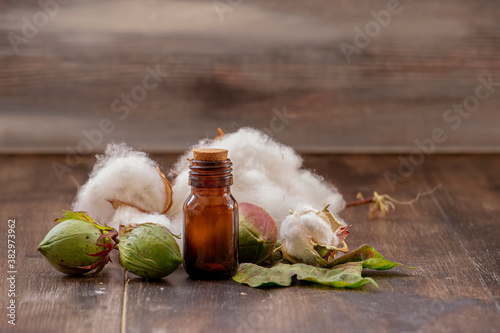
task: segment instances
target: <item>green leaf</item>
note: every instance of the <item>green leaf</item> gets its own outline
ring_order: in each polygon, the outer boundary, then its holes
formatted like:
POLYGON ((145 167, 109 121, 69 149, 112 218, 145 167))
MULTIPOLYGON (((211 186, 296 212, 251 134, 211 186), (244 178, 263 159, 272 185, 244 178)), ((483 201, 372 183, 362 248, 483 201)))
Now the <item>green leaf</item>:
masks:
MULTIPOLYGON (((387 270, 403 264, 392 262, 387 260, 371 246, 365 244, 348 254, 336 259, 325 267, 330 268, 344 263, 351 262, 361 262, 364 268, 379 270, 387 270)), ((409 267, 402 265, 407 268, 413 269, 416 267, 409 267)))
POLYGON ((358 288, 369 282, 377 286, 376 282, 370 278, 362 278, 361 273, 363 267, 361 263, 347 263, 331 269, 316 267, 304 264, 291 264, 279 263, 270 268, 267 268, 250 263, 244 263, 240 265, 238 272, 233 277, 234 281, 254 287, 275 286, 290 286, 292 282, 292 277, 296 276, 298 280, 303 280, 341 288, 358 288))
POLYGON ((362 286, 369 282, 378 287, 375 281, 371 278, 362 277, 362 269, 366 268, 380 270, 387 270, 392 268, 401 264, 386 260, 385 258, 369 245, 364 245, 356 250, 335 260, 324 267, 317 267, 300 263, 298 264, 286 264, 281 262, 272 267, 268 268, 249 263, 245 263, 241 264, 238 271, 233 277, 234 281, 254 287, 275 286, 290 286, 294 275, 298 279, 340 288, 357 288, 362 286))

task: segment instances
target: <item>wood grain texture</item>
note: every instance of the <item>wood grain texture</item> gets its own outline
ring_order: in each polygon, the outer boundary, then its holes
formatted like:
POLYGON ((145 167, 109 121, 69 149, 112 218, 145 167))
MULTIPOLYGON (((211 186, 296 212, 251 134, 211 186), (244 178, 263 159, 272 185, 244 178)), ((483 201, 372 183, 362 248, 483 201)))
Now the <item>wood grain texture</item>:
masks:
MULTIPOLYGON (((38 245, 53 226, 52 220, 64 209, 69 209, 77 189, 69 177, 66 182, 59 183, 52 172, 51 163, 61 157, 52 157, 38 158, 31 156, 22 157, 2 156, 0 164, 0 176, 2 187, 0 195, 1 219, 1 252, 4 261, 0 275, 2 308, 6 308, 8 300, 7 293, 7 250, 7 218, 16 218, 16 252, 17 256, 16 295, 17 314, 15 326, 8 325, 5 314, 0 322, 0 332, 76 332, 104 330, 110 332, 118 332, 120 327, 122 291, 124 271, 115 269, 106 269, 99 275, 89 278, 68 277, 52 269, 37 250, 38 245)), ((89 170, 89 164, 74 169, 73 179, 83 182, 89 170)))
MULTIPOLYGON (((2 232, 5 236, 7 218, 16 218, 18 237, 17 324, 15 328, 0 320, 0 332, 85 332, 99 330, 110 332, 298 332, 311 331, 344 332, 489 332, 500 325, 499 289, 500 263, 500 230, 498 226, 498 199, 500 192, 497 176, 500 165, 500 156, 432 156, 391 193, 383 172, 396 170, 400 162, 394 155, 307 155, 304 162, 336 185, 348 201, 353 200, 359 190, 367 197, 373 190, 390 194, 397 199, 408 200, 418 193, 442 183, 442 188, 432 195, 422 198, 411 207, 398 206, 396 211, 381 219, 368 219, 368 207, 351 208, 343 212, 342 217, 352 225, 348 244, 352 250, 365 243, 372 245, 389 259, 419 268, 415 271, 399 267, 387 272, 365 271, 365 275, 376 279, 379 289, 370 285, 358 290, 342 290, 301 282, 289 288, 254 289, 231 281, 196 281, 189 278, 181 268, 161 281, 145 281, 129 273, 128 278, 126 309, 122 309, 125 275, 116 260, 97 276, 88 278, 67 278, 52 269, 35 249, 51 226, 51 221, 60 210, 69 208, 78 184, 83 184, 94 160, 89 158, 60 183, 50 167, 54 161, 64 162, 64 156, 4 156, 0 157, 2 232)), ((156 155, 157 160, 165 171, 176 161, 177 155, 156 155)), ((2 304, 6 301, 6 274, 3 269, 0 273, 2 304)), ((0 237, 0 246, 5 255, 6 237, 0 237)))
POLYGON ((500 225, 498 218, 500 209, 498 205, 499 200, 497 190, 500 189, 497 169, 490 159, 482 157, 477 159, 476 163, 470 163, 466 158, 456 159, 443 159, 439 161, 430 161, 429 167, 435 169, 436 173, 428 173, 428 178, 432 181, 445 181, 448 185, 449 191, 436 194, 435 202, 444 220, 454 228, 458 241, 464 249, 477 271, 477 278, 490 294, 494 301, 498 310, 500 310, 500 274, 492 267, 500 267, 500 238, 496 231, 500 225), (454 170, 448 173, 447 170, 454 170), (439 178, 435 175, 439 174, 439 178))
POLYGON ((211 1, 73 1, 60 7, 58 13, 15 53, 8 38, 10 32, 22 35, 23 17, 30 20, 41 9, 37 1, 4 1, 0 4, 0 152, 66 152, 67 145, 73 150, 86 138, 82 131, 98 129, 102 118, 109 118, 114 128, 89 146, 92 151, 102 150, 109 140, 124 140, 137 147, 144 147, 157 152, 181 152, 200 138, 214 136, 218 126, 229 132, 243 126, 270 129, 275 138, 304 152, 408 152, 415 148, 414 140, 428 138, 436 126, 445 129, 449 139, 436 147, 439 152, 499 152, 500 93, 498 88, 455 130, 442 119, 445 111, 474 93, 478 76, 492 74, 495 82, 500 82, 500 4, 494 0, 464 1, 402 1, 403 11, 391 17, 391 22, 347 63, 339 47, 340 42, 353 43, 356 25, 362 29, 373 19, 370 12, 386 9, 388 1, 353 2, 348 0, 336 1, 235 1, 221 21, 211 1), (154 68, 159 65, 162 82, 126 112, 125 103, 112 104, 143 84, 147 66, 154 68), (276 120, 275 109, 283 113, 284 107, 288 116, 284 124, 276 120))

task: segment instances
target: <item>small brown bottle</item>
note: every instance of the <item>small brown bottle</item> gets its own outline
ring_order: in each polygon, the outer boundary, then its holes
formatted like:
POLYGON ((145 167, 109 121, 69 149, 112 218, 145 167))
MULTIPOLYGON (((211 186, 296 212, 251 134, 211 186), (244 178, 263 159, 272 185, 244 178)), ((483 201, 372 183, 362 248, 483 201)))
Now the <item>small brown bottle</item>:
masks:
POLYGON ((233 181, 231 170, 232 163, 227 157, 228 151, 224 149, 194 149, 190 167, 189 182, 192 188, 191 193, 184 204, 184 267, 186 271, 192 278, 201 279, 222 279, 229 278, 236 273, 238 266, 238 229, 239 221, 238 204, 229 191, 233 181))

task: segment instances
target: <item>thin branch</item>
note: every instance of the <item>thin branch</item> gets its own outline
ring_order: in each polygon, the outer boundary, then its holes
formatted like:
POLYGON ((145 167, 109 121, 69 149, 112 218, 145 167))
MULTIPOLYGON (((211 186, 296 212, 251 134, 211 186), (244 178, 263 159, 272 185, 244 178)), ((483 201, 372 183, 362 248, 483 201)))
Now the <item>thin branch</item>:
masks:
POLYGON ((380 196, 377 192, 373 192, 373 196, 365 199, 360 192, 357 196, 359 200, 351 202, 346 204, 346 208, 359 206, 369 204, 370 206, 370 218, 381 216, 385 216, 390 210, 395 210, 396 208, 395 204, 405 205, 409 205, 413 208, 413 204, 419 200, 423 196, 429 195, 434 193, 438 189, 443 186, 440 184, 434 188, 430 190, 423 192, 419 192, 415 198, 411 200, 407 201, 401 201, 393 198, 387 194, 381 195, 380 196))

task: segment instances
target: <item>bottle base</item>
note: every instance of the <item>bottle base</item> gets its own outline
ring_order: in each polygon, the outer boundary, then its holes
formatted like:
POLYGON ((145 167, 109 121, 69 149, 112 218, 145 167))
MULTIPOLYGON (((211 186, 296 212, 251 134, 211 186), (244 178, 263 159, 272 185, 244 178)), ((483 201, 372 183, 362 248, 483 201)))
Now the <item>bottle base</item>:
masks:
POLYGON ((230 279, 236 272, 238 267, 236 266, 232 267, 229 269, 225 266, 218 264, 211 264, 209 263, 204 265, 202 268, 198 267, 188 267, 184 264, 184 268, 186 272, 192 279, 201 280, 217 280, 230 279))

